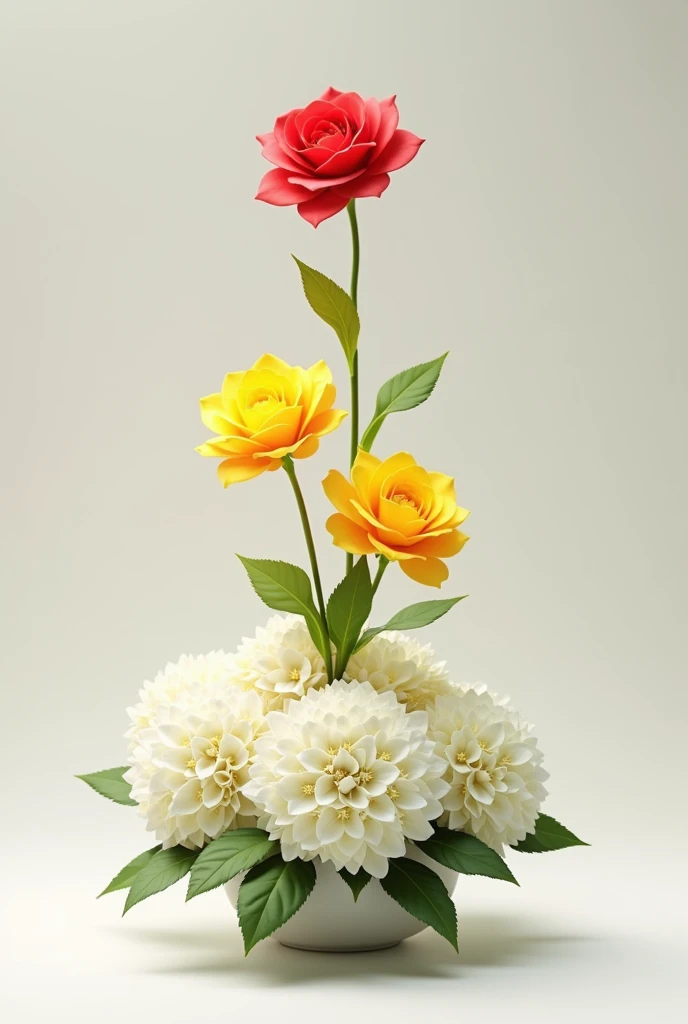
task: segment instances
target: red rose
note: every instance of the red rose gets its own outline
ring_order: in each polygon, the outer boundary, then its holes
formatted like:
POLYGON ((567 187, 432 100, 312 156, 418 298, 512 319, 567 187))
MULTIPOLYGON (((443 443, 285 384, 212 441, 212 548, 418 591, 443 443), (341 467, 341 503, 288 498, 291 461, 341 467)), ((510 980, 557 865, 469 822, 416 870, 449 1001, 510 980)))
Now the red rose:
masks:
POLYGON ((402 167, 413 159, 423 141, 411 132, 397 128, 399 116, 394 97, 379 101, 373 98, 365 100, 356 92, 343 93, 330 87, 321 97, 302 109, 295 109, 277 118, 273 132, 256 137, 263 147, 262 155, 277 167, 263 176, 256 198, 275 206, 297 205, 299 214, 314 226, 342 210, 351 199, 372 196, 379 197, 389 184, 389 173, 402 167))

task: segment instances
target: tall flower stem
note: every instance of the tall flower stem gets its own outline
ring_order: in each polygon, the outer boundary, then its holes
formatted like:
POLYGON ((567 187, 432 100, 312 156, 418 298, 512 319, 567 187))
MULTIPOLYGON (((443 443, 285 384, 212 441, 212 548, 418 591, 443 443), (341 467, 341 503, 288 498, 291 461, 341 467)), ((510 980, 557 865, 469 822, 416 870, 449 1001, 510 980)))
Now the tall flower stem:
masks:
MULTIPOLYGON (((350 377, 351 409, 351 428, 350 465, 352 467, 358 453, 359 430, 359 386, 358 382, 359 370, 358 349, 354 355, 353 365, 350 377)), ((355 199, 351 199, 346 207, 351 229, 352 247, 352 268, 351 273, 350 296, 355 306, 357 306, 359 268, 360 262, 360 244, 355 199)), ((347 553, 346 558, 346 571, 349 572, 353 566, 353 554, 347 553)))
POLYGON ((385 556, 381 555, 379 559, 379 562, 376 574, 372 584, 372 596, 374 597, 380 584, 383 575, 390 561, 385 556))
MULTIPOLYGON (((288 455, 282 458, 282 463, 292 486, 298 507, 308 551, 323 632, 328 649, 330 642, 325 603, 313 536, 307 511, 302 491, 296 476, 295 466, 292 457, 288 455)), ((332 682, 332 670, 331 659, 327 659, 327 665, 328 681, 332 682)))

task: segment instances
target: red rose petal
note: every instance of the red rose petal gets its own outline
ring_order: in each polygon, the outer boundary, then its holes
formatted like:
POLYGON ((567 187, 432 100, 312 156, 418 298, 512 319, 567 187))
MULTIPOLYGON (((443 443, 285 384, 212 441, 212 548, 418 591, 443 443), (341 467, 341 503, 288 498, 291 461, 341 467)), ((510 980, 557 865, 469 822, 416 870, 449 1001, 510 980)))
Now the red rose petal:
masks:
POLYGON ((373 174, 368 172, 348 182, 336 187, 335 191, 346 199, 372 197, 380 197, 390 183, 390 178, 387 173, 373 174))
POLYGON ((381 120, 380 104, 376 99, 371 98, 365 101, 365 120, 364 129, 361 133, 357 141, 364 141, 375 140, 378 133, 381 120))
POLYGON ((296 126, 296 117, 303 111, 300 109, 295 109, 277 119, 275 123, 274 132, 279 143, 288 151, 299 151, 303 146, 303 142, 296 126))
MULTIPOLYGON (((347 149, 336 154, 318 168, 317 174, 319 178, 327 177, 328 179, 350 174, 364 169, 371 158, 371 154, 376 151, 376 142, 367 142, 353 145, 347 149)), ((336 182, 327 180, 329 185, 336 182)))
POLYGON ((377 148, 379 155, 387 145, 397 127, 399 118, 399 113, 395 101, 395 96, 382 100, 379 104, 381 117, 379 130, 376 136, 377 148))
POLYGON ((300 216, 315 227, 320 223, 341 211, 347 204, 347 199, 338 195, 328 188, 320 195, 307 202, 300 203, 297 208, 300 216))
POLYGON ((281 168, 275 168, 264 175, 260 183, 258 192, 255 198, 271 205, 286 206, 304 202, 311 198, 311 193, 306 189, 288 181, 289 172, 281 168))
POLYGON ((379 173, 384 172, 391 172, 404 166, 412 160, 425 140, 408 131, 401 129, 397 129, 382 153, 371 161, 370 168, 371 172, 379 173))
POLYGON ((275 137, 274 133, 256 137, 262 145, 262 156, 268 161, 293 173, 304 173, 304 164, 294 156, 284 150, 275 137))
POLYGON ((325 91, 320 98, 320 99, 328 101, 332 101, 342 94, 341 92, 333 87, 329 86, 325 91))
POLYGON ((361 96, 357 93, 353 92, 342 93, 335 99, 336 106, 345 112, 348 118, 356 129, 361 127, 365 118, 365 105, 361 96))

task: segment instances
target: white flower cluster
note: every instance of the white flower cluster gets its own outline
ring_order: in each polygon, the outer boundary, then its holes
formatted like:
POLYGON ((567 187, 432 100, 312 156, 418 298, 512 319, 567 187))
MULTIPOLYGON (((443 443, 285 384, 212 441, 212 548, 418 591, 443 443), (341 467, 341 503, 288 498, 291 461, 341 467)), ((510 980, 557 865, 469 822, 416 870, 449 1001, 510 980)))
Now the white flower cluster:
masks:
POLYGON ((243 639, 233 660, 232 673, 234 681, 245 689, 254 689, 260 692, 265 711, 281 709, 287 700, 300 698, 311 689, 325 686, 327 679, 325 662, 313 642, 303 618, 295 615, 284 616, 276 615, 271 617, 265 627, 258 627, 255 637, 243 639))
POLYGON ((510 708, 483 687, 454 686, 429 647, 399 633, 381 633, 350 659, 344 679, 327 686, 325 665, 300 617, 275 615, 233 654, 215 652, 195 658, 184 656, 143 686, 138 704, 129 709, 129 769, 125 776, 148 827, 166 847, 179 844, 196 850, 229 828, 257 824, 280 841, 285 859, 320 857, 354 873, 361 867, 378 878, 386 875, 389 857, 403 856, 408 839, 420 841, 432 835, 431 821, 473 834, 499 852, 532 832, 545 793, 542 757, 529 726, 510 708))
POLYGON ((470 832, 501 854, 505 845, 513 845, 533 831, 539 808, 547 792, 543 785, 549 774, 541 767, 542 755, 528 725, 502 700, 487 691, 484 686, 471 687, 465 685, 455 687, 452 696, 439 696, 430 711, 429 735, 435 741, 436 751, 448 764, 445 776, 451 787, 442 800, 444 812, 440 822, 452 829, 470 832))
POLYGON ((349 680, 368 681, 379 692, 393 691, 397 699, 411 709, 426 709, 439 694, 452 692, 444 662, 435 662, 435 653, 429 645, 422 646, 414 639, 398 632, 389 631, 377 635, 359 651, 351 657, 346 667, 345 678, 349 680))
POLYGON ((196 657, 183 654, 177 663, 168 663, 164 670, 158 673, 152 681, 146 681, 139 693, 139 702, 132 707, 126 709, 132 724, 124 736, 130 741, 130 750, 135 744, 139 733, 148 727, 155 716, 159 705, 173 703, 179 693, 186 690, 190 683, 210 684, 222 681, 230 681, 234 668, 234 657, 220 650, 196 657))
POLYGON ((408 713, 391 692, 378 694, 369 682, 337 681, 323 690, 313 690, 299 702, 290 702, 285 711, 268 714, 269 733, 256 743, 256 761, 250 770, 251 780, 243 792, 252 798, 261 813, 258 824, 280 841, 285 860, 320 858, 355 874, 361 867, 377 878, 386 876, 389 858, 404 855, 406 839, 424 840, 433 833, 429 823, 443 811, 439 800, 449 788, 441 778, 447 764, 433 753, 433 743, 427 739, 427 713, 418 711, 408 713))
POLYGON ((168 666, 164 678, 170 684, 166 690, 160 678, 144 687, 141 704, 129 711, 134 723, 128 733, 130 740, 130 767, 123 778, 132 785, 131 796, 139 805, 139 813, 147 819, 147 827, 165 847, 179 845, 195 850, 230 827, 255 824, 255 809, 242 793, 254 753, 254 740, 265 728, 261 699, 255 692, 244 692, 231 682, 219 655, 206 658, 183 658, 177 666, 168 666))

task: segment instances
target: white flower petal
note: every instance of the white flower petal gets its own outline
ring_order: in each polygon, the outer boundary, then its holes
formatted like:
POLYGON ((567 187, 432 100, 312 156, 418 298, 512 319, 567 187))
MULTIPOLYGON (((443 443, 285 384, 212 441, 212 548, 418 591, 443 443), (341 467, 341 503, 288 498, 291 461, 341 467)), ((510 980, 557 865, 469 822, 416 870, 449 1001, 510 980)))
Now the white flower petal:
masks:
POLYGON ((336 843, 344 833, 344 823, 336 810, 330 807, 325 807, 320 814, 317 821, 316 830, 316 834, 319 841, 324 844, 336 843))
POLYGON ((338 797, 338 790, 336 784, 332 775, 323 775, 319 777, 315 786, 315 797, 319 805, 333 804, 338 797))
POLYGON ((296 758, 305 769, 312 772, 323 772, 333 759, 326 751, 316 747, 310 747, 295 754, 296 758))
POLYGON ((185 783, 179 790, 174 797, 170 806, 170 813, 173 815, 193 815, 202 805, 202 783, 197 779, 192 779, 185 783))

